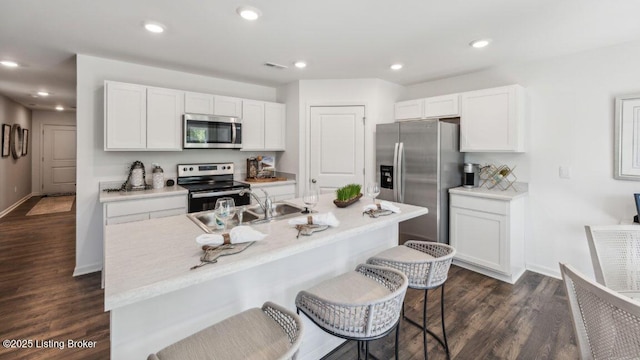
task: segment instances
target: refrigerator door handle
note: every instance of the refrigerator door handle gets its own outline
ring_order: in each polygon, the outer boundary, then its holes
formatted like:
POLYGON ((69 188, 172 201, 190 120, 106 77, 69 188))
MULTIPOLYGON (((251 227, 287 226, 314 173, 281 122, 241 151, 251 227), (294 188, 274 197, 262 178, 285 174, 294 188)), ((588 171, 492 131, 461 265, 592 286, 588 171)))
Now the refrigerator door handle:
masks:
POLYGON ((398 179, 399 181, 398 174, 398 150, 399 144, 395 143, 394 147, 393 168, 393 200, 394 202, 398 202, 398 179))
POLYGON ((404 203, 404 168, 403 170, 404 164, 404 144, 401 142, 398 147, 398 201, 396 202, 404 203))

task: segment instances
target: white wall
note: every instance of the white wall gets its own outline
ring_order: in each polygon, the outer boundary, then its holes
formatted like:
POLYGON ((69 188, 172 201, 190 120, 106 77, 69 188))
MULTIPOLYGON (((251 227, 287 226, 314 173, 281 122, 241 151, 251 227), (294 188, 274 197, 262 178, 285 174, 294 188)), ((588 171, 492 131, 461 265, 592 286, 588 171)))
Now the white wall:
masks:
POLYGON ((558 262, 568 262, 587 274, 593 274, 583 225, 615 224, 623 220, 630 220, 636 212, 633 197, 633 192, 640 192, 640 182, 617 180, 613 179, 614 163, 614 96, 640 92, 640 68, 637 61, 640 57, 640 41, 620 45, 539 62, 499 68, 452 78, 409 86, 403 100, 518 83, 526 87, 529 99, 530 113, 529 147, 526 154, 495 155, 487 154, 467 154, 465 159, 481 163, 503 163, 517 166, 515 172, 520 180, 530 182, 530 230, 526 245, 526 261, 528 269, 559 277, 558 262), (559 179, 559 166, 571 166, 571 179, 559 179))
POLYGON ((176 177, 176 164, 188 162, 215 162, 230 161, 235 163, 236 171, 244 170, 246 166, 245 159, 256 154, 234 150, 188 150, 180 152, 107 152, 103 151, 103 80, 112 80, 147 85, 268 101, 276 101, 276 92, 274 88, 209 77, 188 73, 83 55, 77 55, 77 170, 76 265, 74 276, 99 270, 102 266, 102 207, 98 200, 98 182, 107 180, 124 181, 130 164, 136 160, 141 160, 148 169, 154 161, 159 163, 165 171, 165 177, 176 177))
MULTIPOLYGON (((11 154, 9 157, 0 157, 0 216, 3 216, 29 197, 32 191, 31 184, 31 161, 33 152, 31 149, 32 140, 29 139, 29 149, 27 155, 18 159, 14 159, 11 154)), ((28 129, 30 139, 33 133, 32 126, 32 118, 31 111, 23 106, 0 94, 0 124, 7 124, 9 125, 18 124, 24 129, 28 129)), ((0 135, 2 135, 2 130, 0 127, 0 135)))
POLYGON ((76 113, 73 111, 65 111, 61 112, 57 111, 51 111, 37 110, 32 112, 32 124, 33 130, 31 135, 32 141, 32 152, 33 156, 32 167, 32 187, 34 195, 40 195, 42 187, 42 177, 41 172, 42 162, 41 160, 44 154, 41 153, 42 139, 42 133, 44 129, 44 125, 76 125, 76 113))
POLYGON ((366 118, 365 133, 365 182, 375 178, 375 125, 379 123, 393 122, 394 104, 404 91, 403 87, 392 83, 377 79, 343 79, 339 80, 300 80, 298 85, 299 106, 297 116, 299 120, 298 137, 299 141, 298 152, 289 154, 289 144, 287 144, 287 156, 297 156, 296 160, 289 158, 289 163, 298 163, 297 173, 299 182, 298 190, 299 196, 305 187, 300 184, 307 184, 307 144, 310 110, 311 106, 354 105, 364 105, 366 118))

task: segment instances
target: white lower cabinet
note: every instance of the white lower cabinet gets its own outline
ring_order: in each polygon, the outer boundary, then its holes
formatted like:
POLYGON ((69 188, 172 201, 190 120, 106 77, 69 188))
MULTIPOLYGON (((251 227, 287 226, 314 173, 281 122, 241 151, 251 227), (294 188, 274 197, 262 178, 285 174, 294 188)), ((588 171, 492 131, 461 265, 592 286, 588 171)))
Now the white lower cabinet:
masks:
POLYGON ((187 196, 183 194, 182 195, 168 196, 146 199, 120 201, 104 203, 104 209, 105 225, 110 225, 122 223, 146 220, 153 218, 165 217, 183 214, 187 214, 187 196))
POLYGON ((454 259, 455 264, 510 283, 515 283, 525 270, 524 257, 524 213, 526 196, 522 195, 508 199, 486 198, 453 193, 450 189, 450 244, 457 250, 454 259))

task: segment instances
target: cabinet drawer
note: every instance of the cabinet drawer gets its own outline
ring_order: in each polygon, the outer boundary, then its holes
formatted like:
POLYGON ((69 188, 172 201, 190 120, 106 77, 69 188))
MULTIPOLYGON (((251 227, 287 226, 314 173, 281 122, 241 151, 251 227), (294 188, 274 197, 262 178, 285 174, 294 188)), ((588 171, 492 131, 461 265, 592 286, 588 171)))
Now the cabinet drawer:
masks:
POLYGON ((491 199, 453 194, 450 194, 450 206, 455 207, 503 215, 507 215, 509 212, 509 202, 500 200, 491 199))
POLYGON ((106 219, 106 225, 111 225, 124 223, 140 221, 147 220, 149 219, 149 213, 142 213, 138 214, 126 215, 121 216, 111 217, 106 219))
POLYGON ((177 208, 175 209, 170 209, 166 210, 156 211, 150 213, 149 216, 150 219, 157 218, 167 217, 172 216, 186 214, 188 209, 184 208, 177 208))
POLYGON ((107 205, 107 210, 106 214, 107 218, 126 215, 142 213, 148 213, 154 211, 158 211, 179 208, 186 208, 187 200, 185 195, 181 195, 179 196, 172 196, 138 200, 114 202, 107 205))

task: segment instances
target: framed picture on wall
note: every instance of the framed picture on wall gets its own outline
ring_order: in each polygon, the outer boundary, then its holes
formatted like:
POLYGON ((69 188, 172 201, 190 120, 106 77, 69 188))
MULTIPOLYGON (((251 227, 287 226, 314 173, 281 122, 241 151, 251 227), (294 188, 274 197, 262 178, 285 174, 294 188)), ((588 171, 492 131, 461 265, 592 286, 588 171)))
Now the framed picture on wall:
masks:
POLYGON ((23 129, 23 133, 22 152, 22 156, 23 156, 27 155, 28 151, 29 139, 29 130, 27 129, 23 129))
POLYGON ((2 145, 1 156, 4 157, 8 157, 10 154, 10 148, 11 130, 11 126, 7 124, 3 124, 2 127, 2 145))

